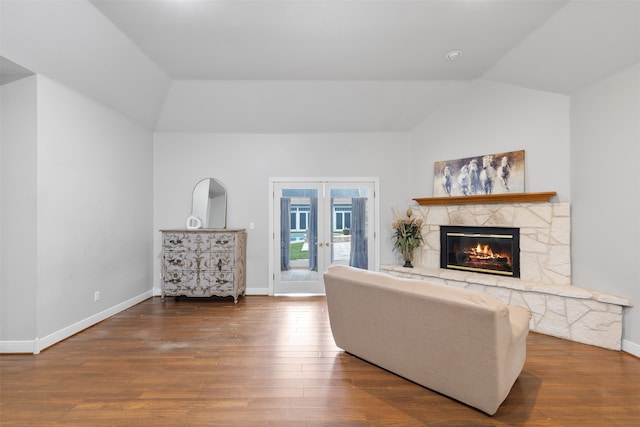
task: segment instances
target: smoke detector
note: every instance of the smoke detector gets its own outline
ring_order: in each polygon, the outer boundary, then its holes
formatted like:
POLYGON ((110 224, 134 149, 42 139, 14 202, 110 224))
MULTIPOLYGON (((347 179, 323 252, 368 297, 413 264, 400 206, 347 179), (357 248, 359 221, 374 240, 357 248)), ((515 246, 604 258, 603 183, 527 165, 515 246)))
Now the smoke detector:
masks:
POLYGON ((458 60, 461 56, 462 55, 462 51, 458 50, 451 50, 453 51, 449 51, 446 55, 447 60, 452 61, 458 60))

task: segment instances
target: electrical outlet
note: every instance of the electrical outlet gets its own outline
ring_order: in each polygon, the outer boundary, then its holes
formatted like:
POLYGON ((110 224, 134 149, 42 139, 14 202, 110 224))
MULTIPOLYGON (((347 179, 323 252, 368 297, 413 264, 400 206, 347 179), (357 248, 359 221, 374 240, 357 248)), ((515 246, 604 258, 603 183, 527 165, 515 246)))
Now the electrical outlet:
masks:
POLYGON ((94 294, 94 301, 96 301, 96 302, 100 300, 101 299, 101 295, 100 291, 96 291, 94 294))

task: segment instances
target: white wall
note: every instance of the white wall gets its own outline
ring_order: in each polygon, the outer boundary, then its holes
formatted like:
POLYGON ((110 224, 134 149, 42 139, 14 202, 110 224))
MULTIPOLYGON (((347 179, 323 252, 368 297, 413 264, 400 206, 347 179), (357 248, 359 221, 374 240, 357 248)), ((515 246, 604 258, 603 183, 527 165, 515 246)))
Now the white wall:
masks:
POLYGON ((45 77, 39 77, 38 98, 38 248, 38 336, 42 338, 108 308, 149 291, 151 282, 152 226, 152 135, 117 113, 45 77), (101 301, 94 302, 94 291, 101 291, 101 301))
POLYGON ((636 307, 625 310, 623 328, 623 348, 640 356, 640 252, 638 248, 640 241, 640 177, 636 165, 640 156, 640 63, 624 70, 582 89, 571 97, 571 121, 572 143, 571 149, 572 234, 573 276, 575 282, 587 288, 604 291, 629 298, 636 307))
POLYGON ((192 190, 198 181, 207 177, 217 178, 225 184, 228 190, 228 228, 248 228, 250 222, 255 223, 255 230, 248 230, 247 267, 247 287, 251 289, 269 289, 269 251, 269 177, 379 177, 380 186, 381 262, 388 263, 395 259, 390 247, 391 206, 406 207, 412 198, 407 185, 409 181, 410 151, 406 133, 342 134, 213 134, 191 133, 156 133, 154 145, 154 183, 155 275, 154 286, 160 292, 160 229, 185 227, 185 222, 190 213, 192 190))
MULTIPOLYGON (((26 93, 31 101, 25 104, 34 112, 21 113, 23 122, 18 130, 12 131, 8 150, 3 137, 2 250, 5 255, 11 250, 11 256, 3 259, 3 324, 12 325, 11 334, 2 334, 1 351, 38 351, 150 296, 152 279, 152 170, 153 154, 152 135, 116 112, 46 77, 38 76, 23 81, 38 81, 26 93), (94 291, 101 291, 101 300, 94 302, 94 291), (24 342, 32 342, 31 348, 24 347, 24 342), (14 268, 23 268, 24 272, 16 272, 14 268), (9 261, 17 264, 6 268, 9 261)), ((23 108, 24 99, 14 100, 8 112, 23 108)), ((3 88, 3 107, 8 101, 9 85, 3 88)), ((3 120, 12 120, 18 115, 3 115, 3 120)))
POLYGON ((1 219, 0 235, 1 257, 0 304, 0 341, 24 341, 26 352, 33 348, 29 341, 36 335, 36 182, 36 148, 37 144, 36 111, 37 79, 33 76, 0 86, 1 149, 1 219))
POLYGON ((557 191, 559 201, 568 201, 570 197, 569 170, 569 97, 555 94, 487 81, 475 81, 468 91, 430 116, 411 132, 412 151, 412 193, 417 197, 429 197, 433 195, 433 162, 524 149, 525 153, 525 192, 557 191))

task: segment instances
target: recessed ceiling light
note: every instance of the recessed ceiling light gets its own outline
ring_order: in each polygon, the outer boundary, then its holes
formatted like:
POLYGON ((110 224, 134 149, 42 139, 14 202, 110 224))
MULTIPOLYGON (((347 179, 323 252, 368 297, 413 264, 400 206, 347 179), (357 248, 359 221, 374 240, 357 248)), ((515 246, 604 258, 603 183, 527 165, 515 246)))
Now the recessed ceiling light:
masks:
POLYGON ((446 55, 447 60, 452 61, 454 61, 460 58, 462 54, 463 53, 459 50, 451 50, 453 51, 449 51, 446 55))

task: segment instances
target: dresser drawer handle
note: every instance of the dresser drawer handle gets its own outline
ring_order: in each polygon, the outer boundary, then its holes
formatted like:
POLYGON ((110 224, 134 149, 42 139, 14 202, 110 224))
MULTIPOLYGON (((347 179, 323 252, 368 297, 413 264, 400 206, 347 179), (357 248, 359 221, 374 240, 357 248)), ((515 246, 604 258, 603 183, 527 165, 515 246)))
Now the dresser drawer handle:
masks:
POLYGON ((178 239, 174 240, 169 240, 169 243, 176 244, 181 244, 182 242, 182 240, 178 239))
POLYGON ((170 279, 169 282, 174 284, 182 282, 181 281, 181 279, 177 278, 172 278, 174 279, 170 279))
POLYGON ((229 281, 224 279, 216 279, 216 283, 219 284, 224 284, 229 283, 229 281))
POLYGON ((183 264, 182 259, 168 259, 168 262, 172 265, 181 265, 183 264))
POLYGON ((217 239, 216 244, 227 244, 231 241, 227 240, 218 240, 217 239))

